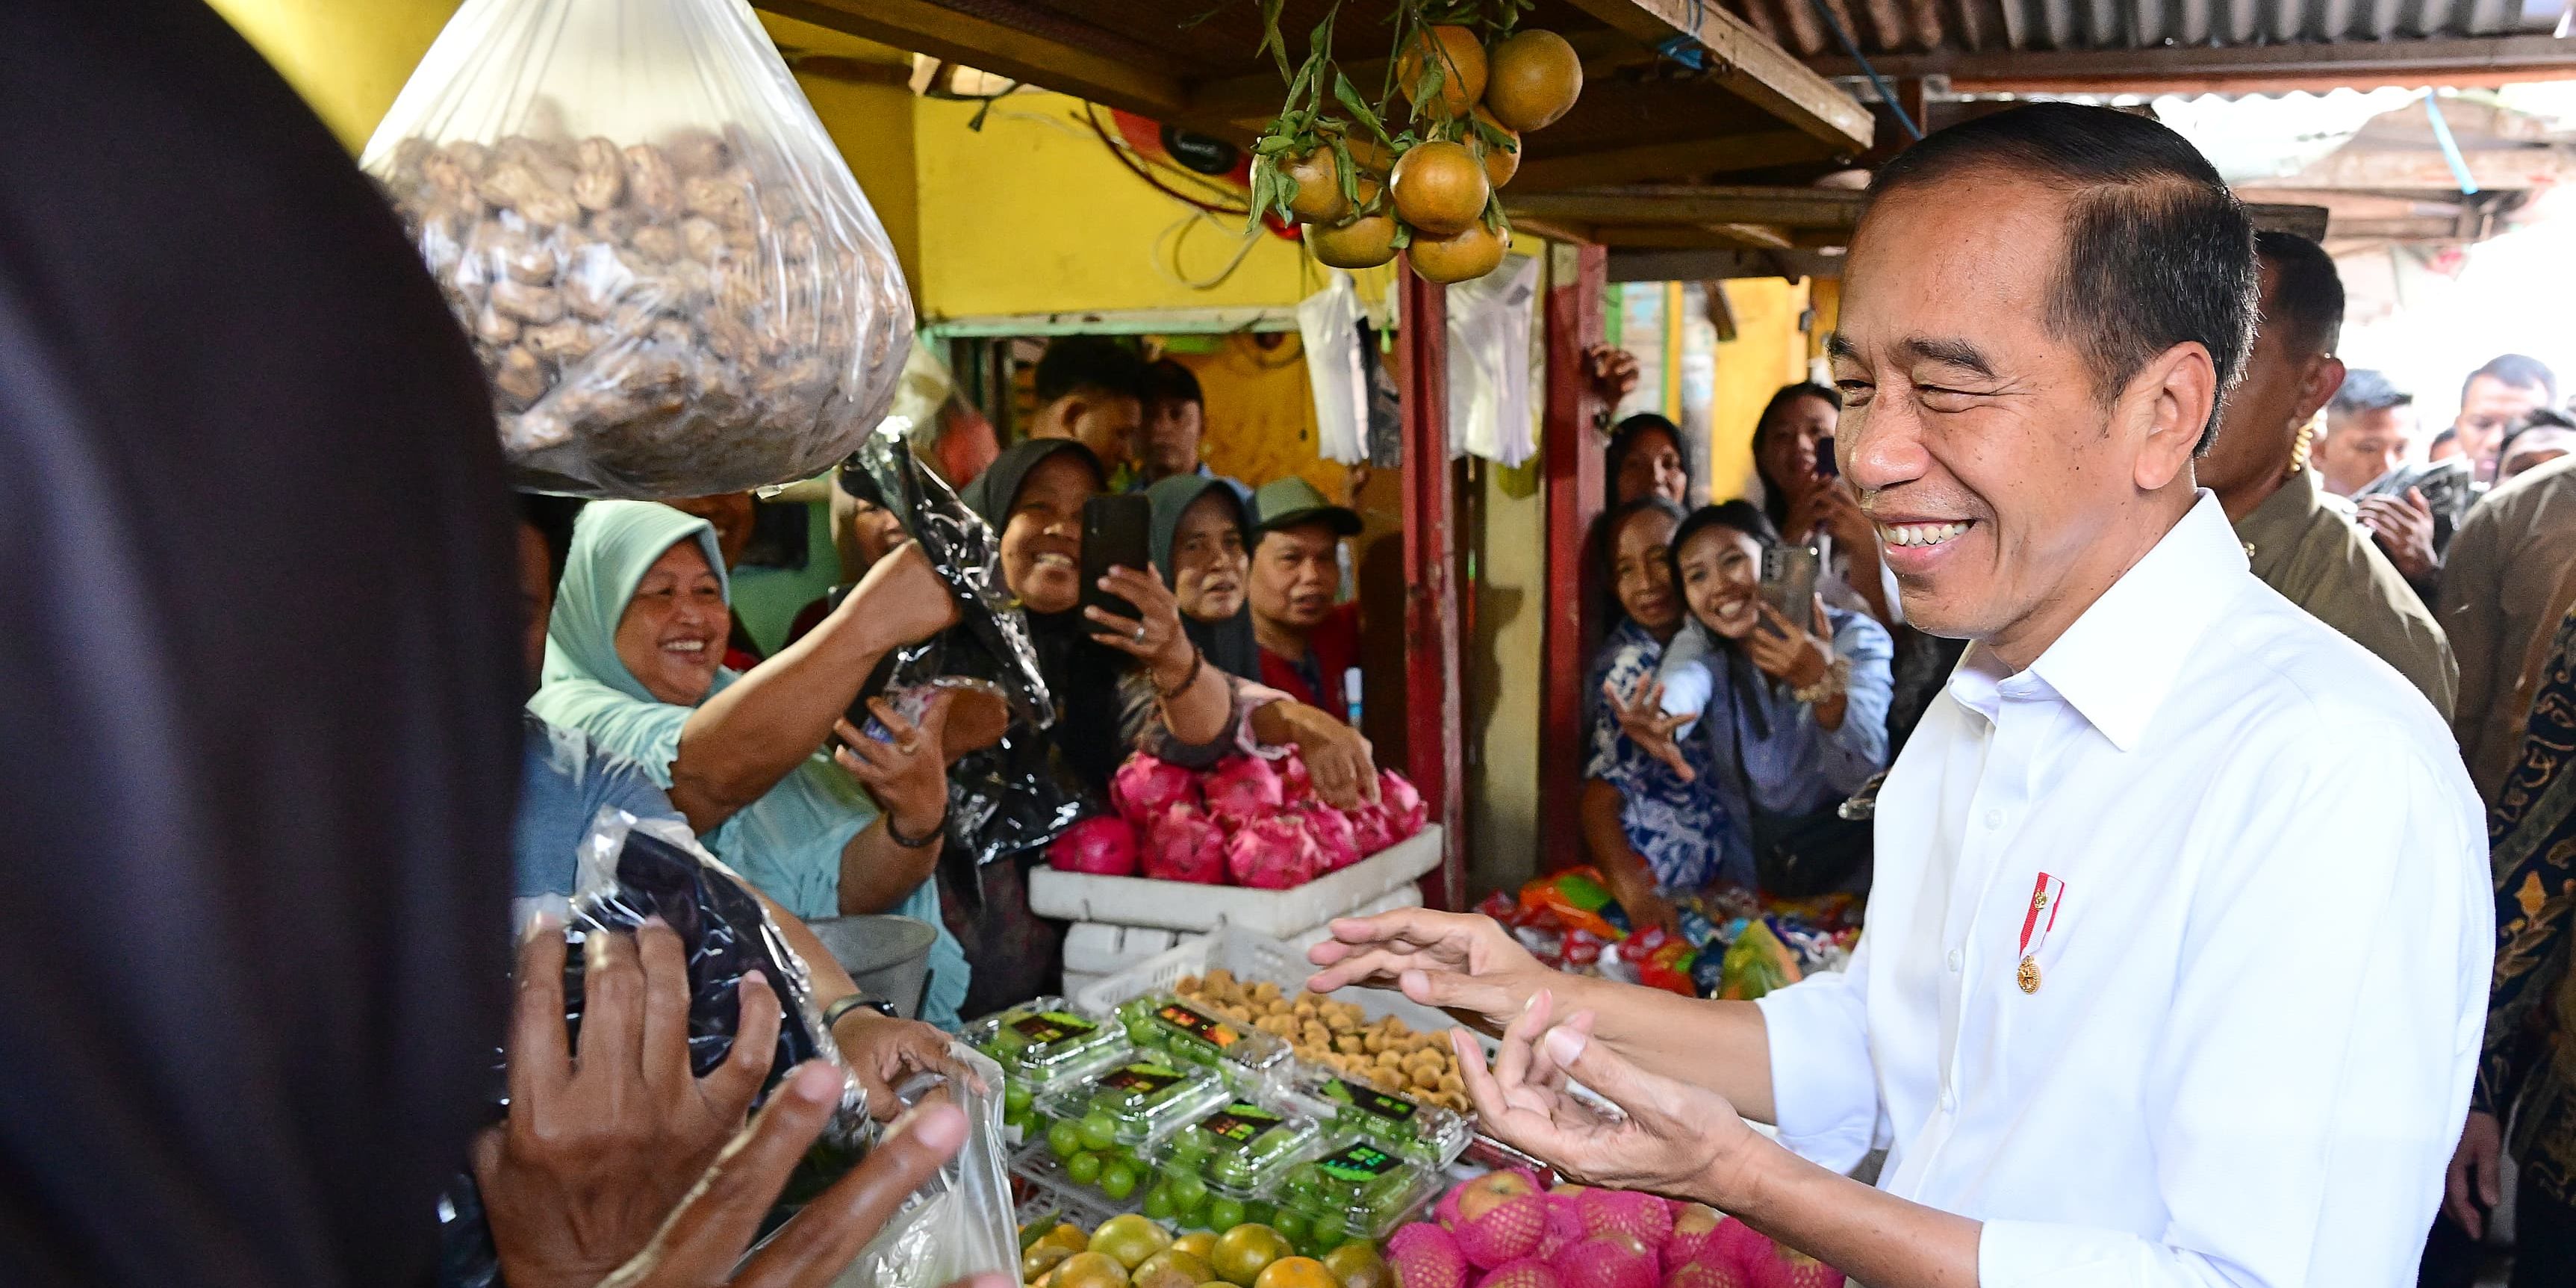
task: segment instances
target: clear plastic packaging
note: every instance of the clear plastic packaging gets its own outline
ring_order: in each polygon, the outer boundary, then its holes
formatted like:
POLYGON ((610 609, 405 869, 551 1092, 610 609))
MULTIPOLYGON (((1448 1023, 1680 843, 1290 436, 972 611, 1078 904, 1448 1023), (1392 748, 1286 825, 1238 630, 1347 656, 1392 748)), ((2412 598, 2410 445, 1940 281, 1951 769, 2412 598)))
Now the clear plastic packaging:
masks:
POLYGON ((1202 1175, 1210 1189, 1241 1199, 1266 1197, 1292 1166, 1312 1153, 1322 1139, 1322 1122, 1292 1109, 1277 1108, 1247 1099, 1236 1098, 1172 1134, 1162 1144, 1156 1159, 1169 1174, 1192 1172, 1202 1175))
POLYGON ((964 1045, 951 1043, 952 1070, 918 1075, 896 1089, 897 1099, 908 1108, 933 1097, 950 1099, 966 1113, 969 1131, 961 1151, 899 1209, 835 1283, 836 1288, 937 1288, 978 1274, 1015 1271, 1020 1253, 1004 1148, 999 1066, 964 1045))
POLYGON ((1232 1091, 1215 1070, 1175 1064, 1144 1053, 1130 1053, 1137 1057, 1106 1071, 1087 1084, 1066 1089, 1044 1103, 1041 1110, 1052 1120, 1107 1125, 1108 1145, 1095 1138, 1085 1143, 1093 1149, 1119 1147, 1134 1152, 1231 1099, 1232 1091))
POLYGON ((1417 1165, 1444 1169, 1462 1154, 1475 1133, 1467 1119, 1445 1108, 1384 1091, 1360 1079, 1325 1070, 1309 1070, 1300 1078, 1299 1092, 1332 1108, 1337 1132, 1352 1133, 1417 1165))
POLYGON ((846 456, 885 415, 909 352, 915 312, 891 243, 840 154, 744 0, 466 0, 429 50, 365 149, 360 165, 384 186, 487 368, 505 453, 524 486, 591 496, 663 499, 735 491, 811 476, 846 456))
POLYGON ((1132 999, 1118 1009, 1129 1039, 1135 1046, 1163 1051, 1179 1062, 1221 1068, 1246 1085, 1258 1084, 1283 1070, 1291 1052, 1287 1043, 1276 1035, 1214 1015, 1172 994, 1157 992, 1132 999))
POLYGON ((1062 997, 1041 997, 967 1025, 960 1037, 999 1065, 1009 1080, 1028 1087, 1033 1095, 1049 1094, 1074 1081, 1092 1076, 1119 1062, 1128 1047, 1121 1027, 1085 1016, 1062 997))
POLYGON ((1381 1240, 1439 1188, 1439 1173, 1415 1165, 1367 1140, 1336 1138, 1338 1143, 1322 1156, 1289 1169, 1277 1201, 1308 1216, 1311 1227, 1339 1229, 1372 1240, 1381 1240))

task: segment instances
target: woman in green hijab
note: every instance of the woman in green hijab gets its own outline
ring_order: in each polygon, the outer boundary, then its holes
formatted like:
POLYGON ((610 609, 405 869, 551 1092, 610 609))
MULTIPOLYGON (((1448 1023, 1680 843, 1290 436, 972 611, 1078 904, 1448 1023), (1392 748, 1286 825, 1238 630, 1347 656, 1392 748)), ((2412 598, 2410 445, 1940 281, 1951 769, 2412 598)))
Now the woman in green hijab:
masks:
MULTIPOLYGON (((892 739, 870 740, 842 717, 884 654, 950 626, 957 614, 944 584, 917 548, 906 546, 880 560, 840 606, 809 634, 746 673, 720 666, 730 619, 729 588, 713 529, 704 521, 656 503, 613 501, 589 505, 578 520, 548 634, 544 682, 530 710, 645 766, 709 848, 754 886, 801 919, 888 911, 943 926, 932 877, 943 842, 948 791, 940 738, 945 702, 935 701, 916 728, 879 703, 873 708, 892 739), (835 731, 843 744, 835 753, 822 750, 835 731)), ((968 964, 944 927, 933 948, 922 1018, 953 1029, 969 982, 968 964)))

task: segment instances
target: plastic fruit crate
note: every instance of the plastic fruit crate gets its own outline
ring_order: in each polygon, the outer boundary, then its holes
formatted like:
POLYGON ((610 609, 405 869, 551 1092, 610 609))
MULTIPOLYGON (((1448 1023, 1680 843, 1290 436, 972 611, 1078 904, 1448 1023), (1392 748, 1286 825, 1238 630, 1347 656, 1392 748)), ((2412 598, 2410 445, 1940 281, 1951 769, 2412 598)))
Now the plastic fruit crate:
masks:
MULTIPOLYGON (((1080 990, 1074 1001, 1091 1014, 1112 1014, 1120 1003, 1144 994, 1169 991, 1185 976, 1202 975, 1211 968, 1224 968, 1243 980, 1272 982, 1291 992, 1301 988, 1313 972, 1303 949, 1232 924, 1221 925, 1205 937, 1187 942, 1080 990)), ((1437 1034, 1458 1026, 1445 1012, 1412 1001, 1394 990, 1352 986, 1331 995, 1338 1000, 1357 1003, 1371 1021, 1391 1014, 1416 1031, 1437 1034)), ((1478 1039, 1490 1054, 1496 1043, 1480 1034, 1478 1039)))
POLYGON ((1349 867, 1291 889, 1275 890, 1063 872, 1043 865, 1030 870, 1028 882, 1029 906, 1039 915, 1074 921, 1204 932, 1221 922, 1278 938, 1289 938, 1347 914, 1414 882, 1439 866, 1443 849, 1441 827, 1434 825, 1349 867))

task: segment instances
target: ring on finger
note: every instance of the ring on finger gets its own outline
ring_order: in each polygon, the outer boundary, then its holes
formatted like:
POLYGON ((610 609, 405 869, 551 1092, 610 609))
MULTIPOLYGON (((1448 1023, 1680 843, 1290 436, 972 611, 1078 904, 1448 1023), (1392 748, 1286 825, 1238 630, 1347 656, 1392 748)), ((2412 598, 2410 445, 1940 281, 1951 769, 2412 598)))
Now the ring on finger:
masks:
POLYGON ((1133 642, 1141 645, 1147 641, 1148 629, 1145 625, 1139 625, 1133 633, 1132 638, 1133 642))
POLYGON ((917 754, 919 750, 919 744, 917 740, 907 740, 897 744, 897 750, 902 754, 908 756, 917 754))

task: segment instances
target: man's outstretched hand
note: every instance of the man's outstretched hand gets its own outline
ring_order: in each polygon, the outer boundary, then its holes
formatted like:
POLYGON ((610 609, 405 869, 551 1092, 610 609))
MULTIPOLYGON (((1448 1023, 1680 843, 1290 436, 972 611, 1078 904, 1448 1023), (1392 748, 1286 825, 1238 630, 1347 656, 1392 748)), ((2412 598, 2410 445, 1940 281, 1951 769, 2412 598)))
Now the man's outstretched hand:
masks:
POLYGON ((1414 1002, 1439 1007, 1487 1032, 1497 1032, 1519 1014, 1530 996, 1551 980, 1564 978, 1543 966, 1490 917, 1408 909, 1372 917, 1337 919, 1329 925, 1332 937, 1307 950, 1311 962, 1320 968, 1306 986, 1319 994, 1352 985, 1395 987, 1414 1002))

